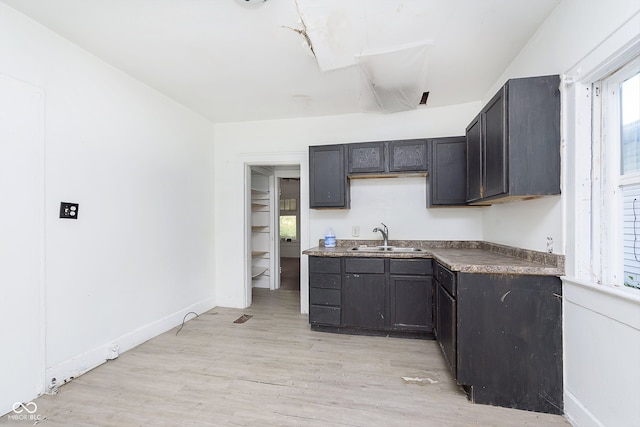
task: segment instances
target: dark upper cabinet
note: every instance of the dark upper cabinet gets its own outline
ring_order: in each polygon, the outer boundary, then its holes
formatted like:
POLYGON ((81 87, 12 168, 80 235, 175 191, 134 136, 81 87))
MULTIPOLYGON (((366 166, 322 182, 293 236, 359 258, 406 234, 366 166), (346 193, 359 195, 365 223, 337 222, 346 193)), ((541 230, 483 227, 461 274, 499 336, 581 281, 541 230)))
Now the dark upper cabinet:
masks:
POLYGON ((427 189, 427 207, 448 206, 465 205, 467 198, 467 160, 466 156, 467 148, 466 137, 458 137, 438 138, 428 140, 428 147, 430 151, 430 158, 429 162, 430 168, 427 189))
POLYGON ((348 175, 355 176, 362 174, 379 176, 409 173, 426 173, 428 165, 427 145, 425 139, 416 139, 413 140, 383 141, 347 144, 348 150, 348 175))
POLYGON ((309 172, 310 194, 310 208, 350 208, 350 194, 348 181, 346 171, 346 149, 344 145, 327 145, 323 146, 309 146, 309 172))
POLYGON ((369 142, 367 143, 363 143, 347 144, 348 150, 348 170, 349 174, 358 173, 384 173, 386 168, 385 155, 385 146, 384 142, 369 142))
POLYGON ((466 198, 468 202, 478 201, 482 196, 483 180, 483 163, 481 139, 481 121, 479 114, 468 126, 466 130, 466 159, 467 167, 466 198))
POLYGON ((468 166, 467 201, 471 203, 488 204, 498 200, 521 199, 539 196, 560 194, 560 80, 558 75, 509 80, 489 102, 467 128, 467 160, 468 166))
POLYGON ((428 165, 427 145, 426 140, 418 139, 418 140, 391 141, 388 143, 389 159, 389 172, 426 172, 428 165))

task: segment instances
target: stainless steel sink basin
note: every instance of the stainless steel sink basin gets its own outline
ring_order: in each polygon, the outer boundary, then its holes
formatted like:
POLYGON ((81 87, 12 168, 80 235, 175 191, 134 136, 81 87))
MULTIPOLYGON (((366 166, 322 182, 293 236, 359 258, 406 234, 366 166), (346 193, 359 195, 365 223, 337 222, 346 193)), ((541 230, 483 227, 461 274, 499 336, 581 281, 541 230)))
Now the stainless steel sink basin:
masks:
POLYGON ((420 248, 407 247, 385 246, 358 246, 350 249, 350 250, 360 252, 421 252, 424 250, 420 248))

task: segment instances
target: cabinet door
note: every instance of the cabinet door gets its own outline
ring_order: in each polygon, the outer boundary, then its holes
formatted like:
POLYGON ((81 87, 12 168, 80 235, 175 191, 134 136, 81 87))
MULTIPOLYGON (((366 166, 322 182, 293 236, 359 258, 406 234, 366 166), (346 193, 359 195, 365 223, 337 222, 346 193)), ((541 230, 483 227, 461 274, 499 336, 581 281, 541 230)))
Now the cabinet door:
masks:
POLYGON ((483 198, 482 163, 481 123, 479 114, 469 125, 466 130, 466 161, 467 165, 466 190, 467 192, 466 199, 469 203, 483 198))
POLYGON ((427 199, 427 207, 436 206, 461 205, 466 204, 467 196, 467 160, 466 156, 467 144, 465 137, 455 137, 451 138, 441 138, 430 140, 431 154, 429 184, 429 193, 427 199))
POLYGON ((484 155, 484 193, 482 197, 490 197, 506 193, 507 191, 507 151, 506 128, 505 112, 506 98, 506 85, 495 95, 482 112, 482 135, 484 155))
POLYGON ((345 147, 342 145, 329 145, 327 146, 313 146, 309 147, 310 208, 349 208, 350 202, 349 189, 346 172, 346 164, 345 147))
POLYGON ((419 331, 432 331, 432 277, 400 276, 390 276, 389 322, 391 328, 396 330, 419 331))
POLYGON ((389 142, 389 172, 426 172, 428 167, 428 159, 426 145, 426 140, 407 140, 405 141, 393 141, 389 142))
POLYGON ((371 142, 369 143, 362 143, 348 144, 348 171, 350 174, 359 173, 385 173, 385 157, 384 142, 371 142))
POLYGON ((457 358, 456 354, 457 348, 457 321, 456 300, 445 290, 443 286, 439 285, 437 299, 438 303, 436 324, 438 342, 449 365, 454 378, 457 378, 457 358))
POLYGON ((355 273, 345 275, 343 285, 343 297, 342 301, 343 313, 343 322, 345 326, 380 330, 384 328, 385 324, 384 314, 385 310, 385 274, 363 274, 355 273))

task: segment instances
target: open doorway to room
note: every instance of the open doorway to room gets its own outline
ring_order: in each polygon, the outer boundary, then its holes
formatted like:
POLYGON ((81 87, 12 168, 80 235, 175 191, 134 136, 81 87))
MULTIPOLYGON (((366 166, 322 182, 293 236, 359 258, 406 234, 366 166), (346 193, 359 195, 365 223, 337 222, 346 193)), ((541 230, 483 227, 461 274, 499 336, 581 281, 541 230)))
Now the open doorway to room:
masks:
POLYGON ((245 156, 245 223, 246 279, 245 284, 246 306, 250 306, 255 302, 268 300, 273 304, 280 291, 288 293, 283 304, 294 306, 302 313, 308 313, 308 283, 307 264, 301 261, 301 250, 308 247, 308 186, 304 178, 307 172, 306 153, 285 156, 274 161, 267 156, 259 160, 252 156, 245 156))
POLYGON ((299 177, 279 177, 277 181, 279 198, 278 209, 278 231, 280 255, 280 281, 279 285, 280 289, 300 291, 300 254, 301 250, 300 243, 300 181, 299 177))

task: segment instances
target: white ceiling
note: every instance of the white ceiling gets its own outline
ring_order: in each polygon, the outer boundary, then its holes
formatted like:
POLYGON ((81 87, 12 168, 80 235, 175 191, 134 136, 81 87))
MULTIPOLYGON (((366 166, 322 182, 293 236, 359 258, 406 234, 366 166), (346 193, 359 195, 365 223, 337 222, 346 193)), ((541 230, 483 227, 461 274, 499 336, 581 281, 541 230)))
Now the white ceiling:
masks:
MULTIPOLYGON (((416 95, 416 107, 423 91, 430 91, 428 106, 443 106, 481 100, 560 0, 296 0, 269 0, 256 6, 247 5, 241 0, 1 0, 102 59, 210 119, 219 122, 277 119, 364 112, 363 101, 366 95, 358 65, 359 55, 396 51, 418 45, 427 45, 428 56, 419 58, 418 76, 422 87, 416 95), (313 45, 315 57, 306 43, 305 33, 313 45)), ((409 67, 408 62, 389 55, 385 65, 401 74, 409 67)))

